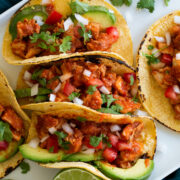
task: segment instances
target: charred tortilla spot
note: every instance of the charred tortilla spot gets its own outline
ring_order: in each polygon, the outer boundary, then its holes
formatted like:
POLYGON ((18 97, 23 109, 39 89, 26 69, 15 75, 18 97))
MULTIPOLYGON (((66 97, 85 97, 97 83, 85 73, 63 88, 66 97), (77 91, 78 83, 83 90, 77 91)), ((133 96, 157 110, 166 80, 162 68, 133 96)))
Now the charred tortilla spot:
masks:
POLYGON ((10 168, 6 169, 5 176, 12 172, 14 169, 13 167, 8 167, 10 168))

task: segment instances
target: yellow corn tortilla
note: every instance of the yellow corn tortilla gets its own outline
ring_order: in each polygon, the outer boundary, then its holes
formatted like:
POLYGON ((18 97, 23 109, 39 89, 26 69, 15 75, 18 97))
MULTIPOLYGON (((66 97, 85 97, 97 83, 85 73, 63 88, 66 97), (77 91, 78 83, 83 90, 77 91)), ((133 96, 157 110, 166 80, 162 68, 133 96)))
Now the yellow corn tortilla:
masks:
MULTIPOLYGON (((40 105, 36 110, 32 112, 32 121, 27 142, 28 142, 32 139, 37 137, 38 135, 36 129, 36 125, 38 116, 43 114, 49 115, 53 115, 67 119, 72 119, 78 117, 82 117, 87 119, 87 121, 93 121, 97 123, 108 122, 114 123, 117 124, 124 124, 131 123, 135 121, 139 121, 144 123, 144 129, 142 133, 142 142, 144 145, 144 153, 147 153, 147 156, 151 159, 153 159, 156 147, 156 128, 153 119, 149 117, 140 117, 136 116, 132 117, 128 115, 116 115, 102 114, 95 111, 93 112, 85 108, 75 107, 77 108, 69 107, 68 104, 64 104, 64 105, 56 103, 51 106, 47 105, 40 105)), ((109 180, 109 179, 93 166, 87 163, 81 162, 55 162, 57 163, 40 164, 41 166, 49 168, 69 168, 74 167, 81 168, 85 169, 98 176, 104 179, 109 180)))
MULTIPOLYGON (((126 22, 123 16, 111 5, 103 0, 83 0, 81 1, 87 3, 90 5, 95 5, 104 6, 113 11, 116 17, 116 22, 113 26, 117 27, 117 28, 119 32, 120 36, 117 42, 113 44, 111 49, 109 50, 112 52, 112 56, 117 57, 118 59, 118 55, 121 55, 126 62, 130 65, 134 64, 133 63, 133 48, 131 36, 126 22)), ((71 56, 75 56, 83 54, 94 54, 98 53, 108 55, 110 52, 93 51, 84 53, 77 53, 67 54, 53 55, 37 57, 30 58, 28 59, 24 59, 17 56, 12 52, 11 47, 12 38, 10 33, 9 32, 9 24, 4 35, 4 36, 2 52, 4 58, 9 64, 18 65, 23 65, 38 64, 52 61, 57 59, 64 58, 71 56)), ((71 10, 68 4, 71 0, 54 0, 55 8, 58 12, 59 12, 65 17, 71 14, 71 10)), ((41 0, 30 0, 24 7, 41 3, 41 0)))
POLYGON ((147 63, 147 59, 141 53, 150 54, 150 50, 149 52, 148 47, 149 45, 153 45, 155 46, 154 36, 165 36, 165 34, 174 24, 175 26, 174 20, 174 16, 180 16, 180 11, 176 11, 172 13, 167 15, 159 20, 154 24, 150 27, 141 43, 137 57, 137 67, 138 65, 137 71, 137 75, 139 82, 139 92, 141 101, 144 107, 149 114, 163 124, 172 129, 178 131, 180 131, 180 121, 175 119, 174 116, 174 111, 169 101, 164 95, 164 89, 162 89, 153 77, 149 66, 147 63))
MULTIPOLYGON (((16 112, 24 121, 23 120, 25 131, 26 129, 26 135, 27 137, 28 130, 30 123, 30 121, 26 114, 22 111, 19 105, 16 100, 14 93, 9 84, 5 76, 1 71, 0 73, 0 103, 4 106, 11 106, 16 112)), ((0 178, 4 177, 6 175, 12 171, 23 159, 19 152, 11 158, 4 162, 0 163, 0 178)))
MULTIPOLYGON (((84 56, 82 53, 80 56, 76 57, 68 58, 64 60, 67 61, 77 61, 94 60, 91 62, 95 63, 99 61, 101 64, 101 62, 106 65, 106 66, 111 67, 112 72, 114 72, 118 75, 123 75, 121 74, 135 72, 135 70, 131 67, 127 65, 124 61, 115 59, 116 58, 97 55, 97 54, 93 56, 84 56)), ((36 107, 41 105, 44 104, 54 104, 50 102, 34 103, 32 103, 32 99, 30 98, 22 98, 24 99, 19 99, 18 101, 22 107, 23 109, 27 109, 31 110, 36 109, 36 107)), ((23 78, 24 72, 30 68, 32 67, 32 65, 30 66, 25 66, 20 73, 18 78, 17 85, 16 89, 27 88, 28 86, 25 82, 23 78)), ((73 107, 75 106, 84 107, 82 106, 69 102, 61 102, 59 103, 66 104, 70 104, 68 105, 73 107)), ((49 66, 53 64, 53 62, 49 62, 41 65, 48 66, 49 66)), ((88 109, 91 111, 91 109, 87 107, 83 106, 88 109)), ((59 62, 63 60, 62 58, 59 62)), ((55 63, 57 63, 56 61, 55 63)), ((56 101, 55 103, 57 103, 56 101)), ((92 111, 94 111, 93 109, 92 111)))

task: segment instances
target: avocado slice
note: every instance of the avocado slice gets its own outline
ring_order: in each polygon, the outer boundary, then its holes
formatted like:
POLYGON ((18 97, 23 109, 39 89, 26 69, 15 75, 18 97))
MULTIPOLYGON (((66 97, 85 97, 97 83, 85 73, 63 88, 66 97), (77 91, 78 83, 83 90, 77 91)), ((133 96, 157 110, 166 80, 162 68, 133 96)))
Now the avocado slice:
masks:
POLYGON ((35 6, 30 6, 23 9, 17 12, 13 18, 11 20, 9 28, 9 31, 12 36, 12 39, 15 39, 17 35, 17 25, 18 21, 22 21, 26 18, 28 19, 32 19, 35 15, 40 16, 41 16, 44 21, 47 19, 48 15, 48 12, 47 14, 45 6, 39 5, 33 5, 35 6))
POLYGON ((86 18, 89 19, 90 22, 95 22, 101 24, 102 27, 105 28, 112 26, 116 22, 116 18, 114 14, 114 13, 111 12, 106 8, 99 6, 89 6, 88 11, 82 15, 86 18))
POLYGON ((7 149, 5 150, 0 151, 0 162, 3 162, 7 160, 17 153, 19 145, 21 145, 22 144, 24 139, 22 137, 21 140, 17 142, 18 141, 14 141, 10 142, 10 143, 7 149))
POLYGON ((100 152, 92 154, 84 154, 80 152, 81 153, 76 153, 71 155, 64 160, 67 161, 71 161, 75 162, 77 161, 86 162, 93 161, 97 160, 95 161, 103 159, 102 154, 102 152, 100 152))
POLYGON ((25 144, 21 146, 20 145, 19 149, 24 158, 34 161, 44 163, 55 162, 60 161, 67 157, 64 152, 60 150, 58 153, 52 153, 48 152, 48 150, 40 148, 41 147, 33 148, 28 145, 29 144, 25 144))
POLYGON ((95 161, 95 163, 98 169, 102 171, 104 174, 113 179, 117 179, 134 180, 141 180, 145 179, 149 177, 154 167, 154 163, 151 159, 148 166, 145 165, 145 159, 139 159, 136 164, 132 167, 128 169, 116 168, 118 167, 113 166, 106 162, 100 161, 95 161))

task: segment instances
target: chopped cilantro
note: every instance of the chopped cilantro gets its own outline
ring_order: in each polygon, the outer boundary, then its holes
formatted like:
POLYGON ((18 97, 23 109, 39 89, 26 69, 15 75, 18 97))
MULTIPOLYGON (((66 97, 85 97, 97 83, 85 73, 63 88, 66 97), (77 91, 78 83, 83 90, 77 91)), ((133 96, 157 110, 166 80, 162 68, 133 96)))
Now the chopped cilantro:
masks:
POLYGON ((22 171, 20 172, 24 174, 27 173, 30 169, 30 167, 28 163, 24 161, 20 163, 20 167, 22 171))
POLYGON ((131 99, 136 103, 140 102, 139 101, 139 98, 136 96, 135 96, 131 99))
POLYGON ((109 138, 106 136, 104 136, 102 140, 104 144, 106 144, 108 148, 112 147, 111 143, 109 142, 109 138))
POLYGON ((69 145, 70 143, 64 140, 67 136, 68 135, 63 132, 64 131, 59 132, 61 131, 57 131, 53 134, 56 134, 58 138, 58 143, 63 149, 68 150, 69 149, 69 145))
POLYGON ((150 50, 154 49, 154 46, 153 45, 149 45, 148 48, 148 50, 150 50))
POLYGON ((12 140, 12 132, 11 132, 9 124, 5 122, 0 121, 0 141, 4 141, 11 142, 12 140))
POLYGON ((54 77, 47 82, 47 84, 50 84, 57 79, 59 79, 59 76, 56 76, 54 77))
POLYGON ((96 110, 103 113, 116 114, 121 114, 117 112, 110 108, 102 108, 100 109, 96 110))
POLYGON ((165 74, 169 74, 170 73, 168 69, 167 71, 166 69, 165 74))
POLYGON ((144 8, 149 10, 150 13, 151 11, 151 14, 154 10, 154 8, 155 0, 140 0, 137 4, 137 8, 140 9, 144 9, 144 8))
POLYGON ((39 47, 43 49, 48 49, 48 46, 45 44, 47 43, 41 42, 38 44, 38 48, 39 47))
POLYGON ((134 76, 132 74, 130 77, 130 85, 131 87, 134 83, 134 76))
POLYGON ((79 97, 81 94, 78 92, 72 92, 68 97, 70 101, 73 101, 75 97, 79 97))
POLYGON ((52 153, 54 152, 54 146, 53 146, 49 148, 49 152, 52 153))
POLYGON ((164 0, 165 5, 168 6, 168 4, 170 0, 164 0))
POLYGON ((116 101, 115 97, 114 99, 113 96, 114 95, 109 95, 101 94, 101 97, 103 101, 103 104, 107 103, 107 108, 109 108, 112 102, 116 101))
POLYGON ((45 31, 52 27, 52 26, 47 24, 43 24, 40 29, 41 31, 45 31))
POLYGON ((80 24, 81 28, 78 29, 78 30, 80 34, 84 39, 84 44, 89 41, 89 40, 92 36, 92 34, 90 30, 87 31, 87 30, 83 24, 81 22, 80 24))
POLYGON ((117 112, 121 112, 123 109, 123 107, 118 104, 114 104, 116 105, 112 105, 111 108, 113 110, 117 112))
POLYGON ((132 114, 133 113, 130 112, 126 113, 126 114, 131 116, 132 114))
POLYGON ((77 120, 81 122, 87 121, 87 119, 83 117, 77 117, 77 120))
POLYGON ((83 14, 88 11, 88 6, 89 8, 88 4, 78 1, 80 0, 73 1, 71 0, 70 4, 70 8, 71 8, 73 15, 74 13, 83 14))
POLYGON ((97 88, 96 89, 97 85, 93 86, 94 85, 90 85, 88 88, 88 91, 87 89, 86 93, 91 95, 95 93, 94 92, 98 89, 97 88))
POLYGON ((72 44, 71 40, 72 40, 71 36, 67 36, 63 38, 62 43, 59 47, 60 52, 66 53, 67 51, 71 49, 71 44, 72 44))
POLYGON ((42 87, 46 87, 46 79, 45 78, 41 78, 38 80, 40 85, 42 85, 42 87))
POLYGON ((91 136, 90 139, 90 145, 94 146, 92 147, 97 147, 100 143, 102 140, 103 136, 102 133, 99 137, 97 136, 91 136))
POLYGON ((148 62, 149 65, 154 64, 156 64, 160 62, 160 61, 156 56, 155 58, 154 54, 149 55, 147 54, 142 54, 147 58, 148 62))
POLYGON ((116 6, 122 6, 124 3, 126 6, 130 6, 132 4, 132 0, 110 0, 113 5, 116 6))
POLYGON ((44 69, 38 69, 34 71, 31 77, 32 80, 37 80, 40 76, 44 69))

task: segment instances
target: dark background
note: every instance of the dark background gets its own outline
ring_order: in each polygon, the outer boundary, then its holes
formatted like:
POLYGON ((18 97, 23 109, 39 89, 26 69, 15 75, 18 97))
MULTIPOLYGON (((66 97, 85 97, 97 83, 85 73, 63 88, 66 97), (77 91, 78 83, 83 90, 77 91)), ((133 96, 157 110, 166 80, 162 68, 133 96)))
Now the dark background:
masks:
MULTIPOLYGON (((4 12, 6 10, 19 2, 21 0, 0 0, 0 14, 4 12)), ((176 171, 164 179, 165 180, 180 180, 180 170, 178 170, 176 171)))

